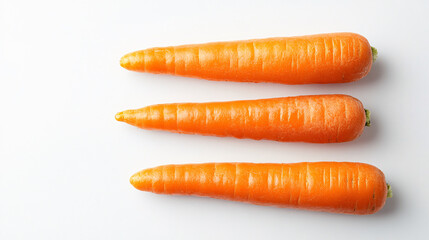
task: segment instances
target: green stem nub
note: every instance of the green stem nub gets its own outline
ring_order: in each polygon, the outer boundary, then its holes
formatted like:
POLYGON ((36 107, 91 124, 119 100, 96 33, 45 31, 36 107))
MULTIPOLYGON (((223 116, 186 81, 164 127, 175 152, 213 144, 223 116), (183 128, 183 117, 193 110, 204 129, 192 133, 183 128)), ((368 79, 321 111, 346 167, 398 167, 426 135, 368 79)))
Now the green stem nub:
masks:
POLYGON ((369 126, 367 127, 371 126, 371 123, 370 118, 371 112, 367 109, 365 109, 365 111, 366 119, 365 126, 369 126))
POLYGON ((387 185, 387 190, 388 190, 387 194, 387 198, 392 198, 393 196, 393 192, 391 187, 388 183, 387 185))
POLYGON ((371 46, 372 54, 373 62, 375 62, 378 56, 378 50, 374 47, 371 46))

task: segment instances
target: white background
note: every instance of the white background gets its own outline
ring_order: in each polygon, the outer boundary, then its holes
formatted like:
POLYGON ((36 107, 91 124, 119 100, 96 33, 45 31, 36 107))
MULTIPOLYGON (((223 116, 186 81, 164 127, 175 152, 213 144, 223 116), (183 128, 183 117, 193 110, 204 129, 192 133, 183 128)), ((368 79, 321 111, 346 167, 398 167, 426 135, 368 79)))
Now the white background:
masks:
POLYGON ((348 239, 422 239, 427 236, 429 191, 427 181, 429 163, 428 140, 429 130, 428 17, 429 5, 427 1, 357 1, 351 4, 340 1, 229 1, 109 1, 105 0, 59 1, 17 1, 0 0, 0 239, 348 239), (282 163, 319 160, 334 161, 356 161, 370 163, 383 170, 394 191, 394 196, 378 214, 366 216, 354 216, 257 206, 248 204, 203 198, 158 195, 137 191, 129 183, 129 176, 142 169, 167 164, 238 161, 282 163), (379 51, 379 57, 368 76, 358 82, 343 84, 293 86, 270 84, 216 82, 178 77, 130 72, 119 67, 119 58, 127 52, 152 47, 205 42, 299 35, 347 31, 363 34, 379 51), (143 130, 115 121, 115 112, 158 103, 196 101, 216 101, 287 96, 325 93, 344 93, 359 98, 372 113, 373 126, 366 129, 360 139, 348 143, 323 145, 299 143, 285 143, 185 135, 143 130))

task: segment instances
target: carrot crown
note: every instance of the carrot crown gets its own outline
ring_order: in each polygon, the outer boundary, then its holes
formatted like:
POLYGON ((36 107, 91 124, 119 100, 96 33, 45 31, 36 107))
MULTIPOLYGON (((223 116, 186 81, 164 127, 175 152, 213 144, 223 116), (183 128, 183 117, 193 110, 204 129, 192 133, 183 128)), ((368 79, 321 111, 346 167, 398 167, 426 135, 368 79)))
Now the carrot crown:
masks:
POLYGON ((378 50, 374 47, 371 46, 372 54, 373 62, 375 62, 378 56, 378 50))
POLYGON ((367 109, 365 109, 365 111, 366 119, 365 126, 369 126, 367 127, 371 126, 371 123, 370 118, 371 112, 367 109))
POLYGON ((391 187, 388 183, 387 185, 387 190, 388 190, 387 194, 387 198, 392 198, 393 196, 393 192, 391 187))

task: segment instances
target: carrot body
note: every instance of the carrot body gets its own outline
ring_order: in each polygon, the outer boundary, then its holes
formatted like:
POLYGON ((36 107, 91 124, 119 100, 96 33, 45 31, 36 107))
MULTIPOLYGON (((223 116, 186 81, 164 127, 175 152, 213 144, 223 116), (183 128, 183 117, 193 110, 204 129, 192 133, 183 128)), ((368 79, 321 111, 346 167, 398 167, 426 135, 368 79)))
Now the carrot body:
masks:
POLYGON ((211 43, 159 48, 154 48, 133 52, 123 56, 120 62, 121 66, 129 70, 153 73, 162 73, 213 80, 220 80, 246 82, 271 82, 287 84, 336 83, 352 82, 366 76, 370 70, 373 60, 372 51, 367 39, 360 35, 352 33, 333 33, 295 37, 274 38, 240 41, 211 43))
POLYGON ((131 184, 137 189, 161 194, 170 194, 193 195, 246 202, 261 205, 267 205, 352 214, 371 214, 376 212, 384 206, 387 195, 387 187, 384 175, 380 170, 373 166, 361 163, 337 162, 317 162, 313 163, 271 164, 237 163, 216 163, 177 165, 167 165, 144 170, 133 175, 130 180, 131 184))
POLYGON ((222 136, 230 136, 238 138, 264 139, 280 141, 296 141, 320 143, 345 142, 350 141, 360 136, 363 131, 366 120, 365 111, 360 101, 350 96, 344 95, 316 95, 306 96, 224 102, 200 103, 183 103, 154 105, 135 110, 127 110, 117 114, 116 119, 144 129, 157 129, 180 133, 222 136))

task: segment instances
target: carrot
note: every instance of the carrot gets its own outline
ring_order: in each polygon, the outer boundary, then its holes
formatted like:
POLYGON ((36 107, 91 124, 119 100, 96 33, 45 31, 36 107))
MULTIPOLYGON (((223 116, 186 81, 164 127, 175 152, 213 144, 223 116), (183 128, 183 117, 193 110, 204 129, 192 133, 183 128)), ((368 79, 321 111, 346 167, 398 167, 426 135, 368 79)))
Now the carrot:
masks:
POLYGON ((215 163, 176 165, 167 165, 143 170, 133 175, 130 179, 131 184, 139 190, 162 194, 170 194, 193 195, 245 202, 261 205, 266 205, 324 211, 337 213, 358 214, 371 214, 376 212, 384 206, 387 197, 391 197, 392 193, 385 180, 384 173, 374 166, 362 163, 338 162, 319 162, 305 163, 280 164, 232 163, 215 163))
POLYGON ((361 135, 365 125, 370 125, 369 111, 365 110, 359 100, 347 95, 315 95, 311 96, 303 96, 267 99, 204 103, 182 103, 154 105, 135 110, 127 110, 116 114, 116 119, 144 129, 156 129, 189 134, 197 134, 219 136, 230 136, 238 138, 249 138, 258 140, 263 139, 281 141, 297 141, 319 143, 327 143, 351 141, 361 135))
POLYGON ((151 48, 127 54, 120 59, 121 66, 129 70, 153 73, 162 73, 213 80, 220 80, 246 82, 271 82, 289 84, 334 83, 341 83, 355 81, 367 75, 377 54, 376 49, 371 47, 365 37, 354 33, 333 33, 296 37, 273 38, 227 42, 219 42, 171 47, 151 48))

